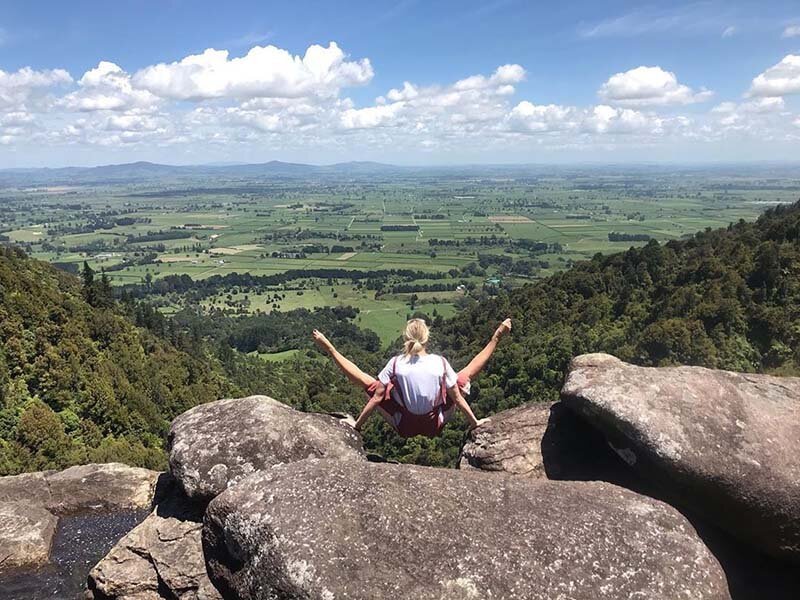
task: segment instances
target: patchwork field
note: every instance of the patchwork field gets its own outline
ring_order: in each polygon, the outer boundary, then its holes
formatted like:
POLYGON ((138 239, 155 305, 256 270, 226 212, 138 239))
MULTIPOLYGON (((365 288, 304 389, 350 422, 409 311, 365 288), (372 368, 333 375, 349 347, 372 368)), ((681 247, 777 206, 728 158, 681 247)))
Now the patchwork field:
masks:
MULTIPOLYGON (((673 175, 659 177, 558 176, 533 178, 407 177, 326 181, 280 180, 177 188, 169 185, 122 185, 17 189, 7 193, 0 204, 0 235, 36 256, 77 272, 86 263, 97 272, 104 271, 113 285, 149 286, 169 276, 188 275, 195 282, 244 273, 267 277, 294 272, 290 279, 246 291, 225 285, 203 297, 201 304, 207 311, 266 312, 325 306, 354 306, 360 310, 358 321, 387 339, 414 309, 451 315, 464 297, 530 282, 600 253, 616 252, 654 240, 661 243, 680 239, 708 227, 721 227, 739 219, 754 219, 767 207, 797 198, 798 180, 772 181, 746 178, 673 175), (343 270, 363 275, 343 276, 343 270)), ((177 311, 184 301, 168 295, 159 305, 163 311, 177 311)))

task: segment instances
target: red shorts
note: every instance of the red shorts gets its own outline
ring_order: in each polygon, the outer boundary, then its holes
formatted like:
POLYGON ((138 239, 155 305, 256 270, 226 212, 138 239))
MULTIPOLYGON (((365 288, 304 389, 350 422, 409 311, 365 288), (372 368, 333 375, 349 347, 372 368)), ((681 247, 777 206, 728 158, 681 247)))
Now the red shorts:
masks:
MULTIPOLYGON (((390 382, 386 387, 383 399, 378 406, 389 415, 391 423, 401 437, 412 437, 418 435, 424 435, 430 437, 434 437, 438 435, 452 415, 454 407, 452 401, 448 398, 445 404, 437 406, 433 411, 420 415, 409 412, 402 403, 398 401, 391 392, 393 387, 390 382)), ((470 378, 463 372, 458 372, 457 377, 457 385, 462 395, 468 395, 470 388, 470 378)), ((370 399, 378 385, 377 379, 364 389, 370 399)))

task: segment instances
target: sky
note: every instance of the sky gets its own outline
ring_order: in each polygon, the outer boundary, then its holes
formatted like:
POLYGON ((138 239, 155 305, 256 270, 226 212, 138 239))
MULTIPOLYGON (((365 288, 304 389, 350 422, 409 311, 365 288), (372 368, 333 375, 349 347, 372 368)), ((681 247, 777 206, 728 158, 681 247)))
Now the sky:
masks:
POLYGON ((142 160, 174 164, 287 161, 321 164, 359 160, 415 165, 453 164, 784 161, 800 158, 800 3, 793 1, 634 2, 630 1, 426 0, 319 2, 139 0, 9 1, 0 4, 0 168, 107 164, 142 160))

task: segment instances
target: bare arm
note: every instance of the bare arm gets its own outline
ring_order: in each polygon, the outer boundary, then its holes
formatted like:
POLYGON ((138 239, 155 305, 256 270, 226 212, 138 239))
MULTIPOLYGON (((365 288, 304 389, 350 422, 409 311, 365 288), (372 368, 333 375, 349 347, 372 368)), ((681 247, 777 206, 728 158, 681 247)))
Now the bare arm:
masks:
POLYGON ((379 380, 372 396, 368 401, 358 418, 354 426, 355 429, 359 431, 370 415, 383 399, 385 392, 385 387, 379 380))
POLYGON ((475 416, 467 401, 462 396, 457 386, 453 386, 447 390, 448 395, 454 402, 456 406, 466 417, 470 425, 470 428, 474 428, 483 423, 488 421, 488 419, 484 419, 478 420, 475 416))

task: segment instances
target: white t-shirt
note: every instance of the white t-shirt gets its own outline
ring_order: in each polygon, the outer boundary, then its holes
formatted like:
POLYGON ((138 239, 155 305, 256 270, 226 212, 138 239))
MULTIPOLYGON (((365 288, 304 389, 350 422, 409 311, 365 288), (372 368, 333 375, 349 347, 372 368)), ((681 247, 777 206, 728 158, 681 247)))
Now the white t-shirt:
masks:
POLYGON ((379 375, 379 380, 386 386, 389 382, 394 369, 395 377, 402 394, 407 409, 413 414, 424 414, 430 412, 440 402, 441 394, 441 383, 444 375, 447 389, 454 387, 457 383, 457 375, 447 360, 438 355, 428 354, 422 356, 398 356, 394 367, 395 358, 391 358, 379 375))

